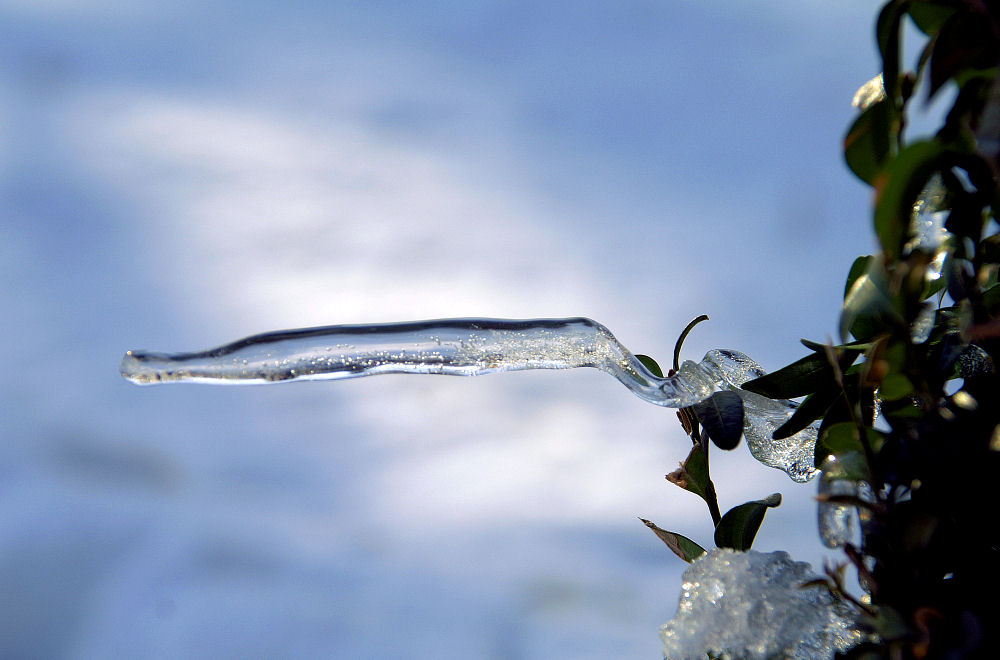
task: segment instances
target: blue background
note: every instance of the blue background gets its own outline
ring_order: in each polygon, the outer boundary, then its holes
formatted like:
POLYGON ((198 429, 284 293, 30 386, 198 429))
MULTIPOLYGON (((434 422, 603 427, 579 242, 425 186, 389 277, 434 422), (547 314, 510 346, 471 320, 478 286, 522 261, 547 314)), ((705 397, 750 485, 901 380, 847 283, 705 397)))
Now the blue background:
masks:
MULTIPOLYGON (((711 347, 735 347, 772 370, 802 355, 798 337, 824 340, 835 331, 844 278, 854 256, 872 250, 867 191, 842 166, 840 140, 853 115, 851 95, 878 70, 872 31, 876 3, 773 0, 754 2, 202 2, 3 0, 0 7, 0 301, 3 310, 0 434, 0 649, 5 657, 254 657, 561 658, 660 657, 657 628, 675 612, 683 566, 635 517, 642 516, 708 545, 712 528, 701 501, 663 481, 689 448, 673 412, 645 404, 599 371, 525 372, 472 379, 401 376, 269 387, 134 387, 116 374, 125 349, 195 350, 261 331, 300 326, 478 316, 515 318, 589 316, 607 325, 628 348, 668 362, 676 335, 694 315, 711 315, 686 342, 685 358, 697 360, 711 347)), ((786 503, 767 515, 757 545, 819 564, 824 554, 815 532, 814 491, 754 462, 742 447, 713 463, 724 508, 780 490, 786 503)))

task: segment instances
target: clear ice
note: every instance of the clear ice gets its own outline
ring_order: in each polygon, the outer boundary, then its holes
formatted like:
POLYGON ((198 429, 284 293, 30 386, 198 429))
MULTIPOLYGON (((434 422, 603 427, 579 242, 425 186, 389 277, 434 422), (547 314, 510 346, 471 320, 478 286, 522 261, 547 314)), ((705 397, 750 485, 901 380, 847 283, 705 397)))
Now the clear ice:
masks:
MULTIPOLYGON (((818 506, 818 524, 821 540, 825 546, 832 549, 844 547, 848 542, 857 545, 860 536, 856 520, 857 510, 855 506, 842 503, 821 501, 818 506)), ((832 456, 827 459, 819 479, 818 492, 820 496, 836 496, 859 497, 859 487, 856 481, 837 478, 835 470, 829 469, 829 463, 836 458, 832 456)))
POLYGON ((710 350, 699 364, 686 360, 675 375, 660 378, 652 373, 602 325, 586 318, 521 320, 485 319, 454 319, 374 325, 340 325, 257 334, 207 351, 171 354, 129 350, 121 361, 120 373, 131 382, 144 385, 167 382, 266 383, 289 381, 339 379, 391 373, 439 374, 471 376, 515 370, 593 367, 612 375, 640 398, 658 405, 675 408, 690 407, 722 389, 736 391, 743 399, 745 410, 745 436, 752 455, 762 463, 785 471, 796 482, 805 482, 817 474, 812 461, 818 428, 814 425, 785 440, 772 440, 772 433, 790 417, 797 404, 786 400, 773 400, 742 390, 740 385, 766 372, 743 353, 730 350, 710 350))
POLYGON ((835 652, 848 650, 861 641, 861 633, 855 626, 854 612, 849 606, 833 598, 825 588, 801 588, 802 584, 817 577, 808 563, 793 561, 786 552, 760 553, 715 549, 696 560, 685 570, 677 615, 661 629, 665 658, 672 660, 703 660, 707 657, 722 657, 734 660, 762 660, 776 658, 792 660, 814 660, 832 658, 835 652))

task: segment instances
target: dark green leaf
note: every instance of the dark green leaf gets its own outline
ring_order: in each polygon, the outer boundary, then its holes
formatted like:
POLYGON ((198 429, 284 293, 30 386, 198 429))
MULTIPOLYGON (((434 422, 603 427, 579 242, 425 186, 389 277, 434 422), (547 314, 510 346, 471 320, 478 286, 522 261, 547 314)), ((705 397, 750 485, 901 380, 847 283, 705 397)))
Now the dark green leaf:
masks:
MULTIPOLYGON (((874 342, 857 340, 848 343, 836 345, 832 347, 837 355, 859 355, 864 353, 870 349, 874 344, 874 342)), ((824 353, 830 348, 828 345, 806 339, 800 339, 800 342, 807 348, 815 352, 824 353)))
POLYGON ((641 354, 636 354, 635 356, 643 365, 648 370, 654 375, 663 379, 663 373, 657 362, 652 357, 641 354))
POLYGON ((993 284, 982 293, 982 302, 988 313, 995 316, 1000 310, 1000 284, 993 284))
POLYGON ((995 66, 997 62, 997 46, 986 21, 971 11, 956 12, 941 25, 935 43, 931 58, 928 96, 933 97, 942 86, 951 79, 957 79, 965 72, 970 70, 976 72, 995 66))
POLYGON ((777 440, 787 438, 803 430, 816 420, 823 416, 830 407, 844 394, 839 386, 833 381, 826 382, 815 392, 805 398, 788 420, 774 432, 773 438, 777 440))
POLYGON ((845 284, 844 295, 845 301, 856 281, 867 272, 874 257, 871 255, 864 255, 856 258, 852 264, 845 284))
POLYGON ((885 401, 893 401, 901 399, 912 393, 914 390, 913 384, 905 375, 897 373, 890 373, 883 378, 879 386, 878 391, 879 397, 885 401))
POLYGON ((688 456, 678 469, 666 476, 667 480, 680 487, 699 496, 707 502, 709 501, 708 495, 710 483, 707 456, 700 445, 695 445, 691 450, 688 456))
POLYGON ((742 399, 735 391, 721 391, 715 393, 705 400, 692 407, 700 423, 714 443, 721 449, 730 450, 736 447, 742 435, 744 426, 744 409, 742 399))
POLYGON ((938 163, 944 152, 944 148, 938 141, 919 141, 907 146, 883 168, 875 182, 876 194, 875 227, 882 249, 891 263, 901 256, 903 247, 909 235, 914 202, 936 170, 938 163))
POLYGON ((880 259, 870 258, 864 261, 865 271, 858 276, 852 277, 862 258, 855 261, 849 281, 849 288, 845 297, 844 307, 841 314, 840 333, 842 339, 846 340, 848 334, 852 334, 859 340, 869 340, 878 334, 885 326, 903 324, 902 319, 896 310, 889 288, 888 275, 880 259))
MULTIPOLYGON (((956 237, 969 239, 975 243, 981 239, 984 221, 983 212, 983 206, 986 202, 981 195, 967 193, 962 191, 957 193, 952 192, 950 196, 950 205, 951 209, 945 223, 945 228, 956 237)), ((956 182, 955 186, 962 185, 956 182)))
POLYGON ((943 3, 925 1, 912 3, 907 8, 907 12, 919 30, 929 37, 938 33, 945 22, 955 11, 954 7, 943 3))
POLYGON ((724 515, 715 530, 715 542, 717 547, 743 551, 749 550, 762 522, 767 509, 779 506, 781 502, 781 496, 778 492, 761 500, 748 502, 733 508, 724 515))
POLYGON ((942 276, 946 283, 948 294, 954 302, 959 303, 968 298, 969 288, 975 285, 973 265, 967 260, 951 256, 945 260, 942 270, 942 276))
POLYGON ((994 234, 982 240, 977 248, 977 252, 982 256, 983 260, 989 263, 1000 263, 1000 234, 994 234))
POLYGON ((648 520, 640 518, 641 521, 649 528, 680 558, 689 563, 705 554, 705 550, 695 542, 679 534, 664 530, 648 520))
MULTIPOLYGON (((742 389, 774 399, 783 399, 799 397, 813 393, 825 383, 833 379, 834 373, 827 351, 829 347, 806 340, 802 340, 805 345, 816 352, 778 370, 742 384, 742 389)), ((832 348, 834 355, 838 357, 840 369, 844 370, 862 353, 871 345, 860 341, 832 348)))
POLYGON ((864 455, 855 451, 847 451, 835 456, 829 454, 822 464, 815 463, 824 473, 832 475, 831 479, 854 481, 866 481, 871 479, 867 461, 864 455))
POLYGON ((873 185, 877 174, 889 156, 894 141, 892 134, 892 112, 890 103, 886 98, 873 104, 863 111, 850 128, 843 142, 844 155, 847 165, 858 178, 867 183, 873 185))
POLYGON ((876 34, 879 51, 883 61, 883 72, 886 91, 892 103, 895 103, 898 96, 899 81, 900 38, 901 22, 908 4, 907 0, 892 0, 884 5, 878 17, 876 27, 876 34))

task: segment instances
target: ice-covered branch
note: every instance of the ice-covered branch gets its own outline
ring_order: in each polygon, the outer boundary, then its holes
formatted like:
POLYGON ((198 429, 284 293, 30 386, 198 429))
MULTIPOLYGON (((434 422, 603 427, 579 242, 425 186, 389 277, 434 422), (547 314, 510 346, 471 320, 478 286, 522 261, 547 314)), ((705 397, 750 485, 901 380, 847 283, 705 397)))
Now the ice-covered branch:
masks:
POLYGON ((729 350, 711 350, 700 363, 684 362, 676 374, 661 378, 652 373, 603 326, 587 318, 525 320, 459 319, 373 325, 342 325, 262 333, 207 351, 171 354, 129 350, 121 362, 121 375, 137 384, 189 381, 225 383, 265 383, 302 380, 338 379, 390 373, 440 374, 472 376, 505 371, 593 367, 610 374, 640 398, 663 407, 684 408, 700 402, 722 388, 737 391, 743 399, 745 411, 745 435, 752 454, 763 463, 786 471, 793 480, 806 481, 814 474, 813 455, 817 429, 811 427, 786 440, 774 441, 770 435, 795 411, 793 402, 768 399, 739 389, 742 384, 765 373, 761 368, 744 354, 729 350))

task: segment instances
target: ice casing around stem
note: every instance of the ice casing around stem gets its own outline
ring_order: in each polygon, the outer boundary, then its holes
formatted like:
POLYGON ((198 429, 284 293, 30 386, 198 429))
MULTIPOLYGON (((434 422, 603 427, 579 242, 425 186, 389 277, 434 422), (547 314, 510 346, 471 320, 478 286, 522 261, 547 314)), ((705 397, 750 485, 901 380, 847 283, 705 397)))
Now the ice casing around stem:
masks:
POLYGON ((743 399, 745 411, 745 436, 752 455, 763 464, 783 470, 795 481, 805 482, 817 473, 812 462, 817 429, 812 426, 786 440, 772 440, 772 433, 794 413, 794 402, 769 399, 740 389, 743 383, 766 373, 753 360, 734 350, 711 350, 700 363, 685 361, 676 374, 662 378, 651 373, 606 327, 587 318, 520 320, 490 319, 453 319, 387 324, 326 326, 258 334, 206 351, 171 354, 129 350, 122 359, 120 373, 131 382, 143 385, 168 382, 259 383, 350 378, 392 373, 435 374, 473 376, 505 371, 594 367, 611 375, 642 399, 665 407, 686 408, 725 388, 737 392, 743 399))

